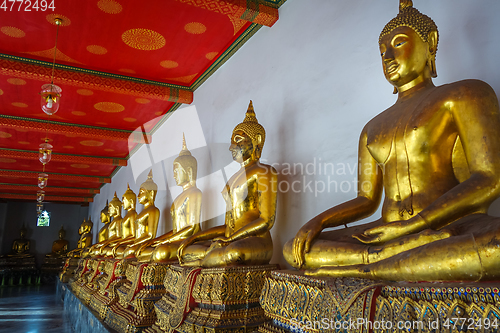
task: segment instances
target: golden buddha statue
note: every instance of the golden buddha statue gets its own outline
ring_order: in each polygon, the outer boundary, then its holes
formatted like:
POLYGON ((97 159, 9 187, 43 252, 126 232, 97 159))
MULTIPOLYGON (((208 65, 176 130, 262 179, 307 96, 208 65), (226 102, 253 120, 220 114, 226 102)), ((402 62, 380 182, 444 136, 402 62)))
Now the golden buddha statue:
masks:
POLYGON ((236 126, 233 131, 230 148, 234 160, 242 165, 240 170, 230 178, 222 192, 226 205, 225 224, 202 231, 188 238, 179 246, 178 257, 181 265, 186 266, 219 267, 240 264, 255 265, 268 264, 272 256, 273 249, 270 231, 275 221, 276 203, 277 171, 272 167, 259 162, 265 139, 265 130, 257 121, 251 100, 244 121, 236 126))
POLYGON ((92 233, 93 223, 89 216, 88 222, 85 218, 80 226, 78 233, 79 233, 80 237, 77 243, 77 248, 67 253, 67 257, 80 257, 83 251, 87 248, 92 245, 92 233))
POLYGON ((10 254, 7 254, 7 257, 23 258, 28 257, 33 257, 33 255, 29 253, 30 249, 30 240, 25 238, 27 231, 27 230, 24 225, 23 226, 20 231, 20 238, 14 240, 12 246, 12 250, 10 254))
POLYGON ((120 241, 118 241, 116 245, 111 248, 108 248, 107 253, 107 257, 121 258, 126 247, 131 244, 135 241, 135 227, 136 229, 135 222, 137 217, 137 213, 135 209, 136 205, 136 195, 130 188, 128 183, 127 185, 127 189, 122 198, 122 206, 127 212, 125 216, 122 219, 120 228, 122 237, 120 241))
POLYGON ((121 238, 121 232, 120 228, 122 219, 121 214, 122 203, 117 196, 115 191, 113 199, 109 202, 108 206, 108 210, 109 218, 112 219, 108 226, 108 238, 105 240, 94 245, 91 249, 91 256, 93 257, 106 255, 107 251, 111 250, 117 243, 121 238))
POLYGON ((98 242, 90 247, 83 250, 81 257, 86 258, 90 256, 94 256, 98 254, 97 251, 100 250, 104 243, 109 237, 109 224, 111 220, 109 214, 109 204, 106 200, 106 205, 102 211, 101 209, 100 216, 100 221, 105 225, 98 231, 98 242))
POLYGON ((52 250, 51 253, 47 254, 46 257, 59 258, 65 257, 67 253, 69 243, 68 240, 64 240, 65 235, 65 231, 62 225, 61 228, 58 233, 59 239, 54 241, 52 246, 52 250))
POLYGON ((136 232, 134 241, 130 244, 128 246, 123 253, 123 258, 131 258, 135 257, 135 253, 138 249, 149 241, 155 238, 157 230, 160 213, 159 209, 154 204, 158 187, 156 183, 155 184, 152 178, 152 169, 148 175, 147 180, 141 184, 138 197, 139 202, 145 207, 136 218, 136 232))
POLYGON ((431 80, 436 74, 435 59, 439 33, 434 22, 414 8, 410 0, 401 0, 399 14, 385 26, 380 36, 379 43, 385 77, 395 88, 399 96, 395 104, 371 120, 362 131, 359 144, 358 194, 356 198, 327 210, 306 223, 299 231, 294 239, 286 243, 283 252, 286 260, 294 267, 305 269, 308 275, 339 277, 346 276, 386 280, 429 281, 491 280, 500 278, 499 258, 500 219, 487 216, 488 207, 500 194, 500 138, 497 132, 500 127, 498 99, 490 86, 478 80, 466 80, 436 87, 431 80), (339 226, 370 216, 377 210, 384 190, 385 194, 381 219, 369 224, 322 233, 323 228, 339 226))
POLYGON ((197 160, 187 148, 185 138, 183 135, 183 146, 179 155, 174 161, 174 178, 178 186, 182 186, 183 192, 175 198, 170 210, 172 220, 173 230, 144 244, 136 251, 135 255, 139 261, 144 262, 150 261, 159 262, 166 262, 174 259, 177 260, 177 250, 181 242, 188 237, 193 235, 201 230, 200 225, 202 193, 196 186, 197 168, 197 160))

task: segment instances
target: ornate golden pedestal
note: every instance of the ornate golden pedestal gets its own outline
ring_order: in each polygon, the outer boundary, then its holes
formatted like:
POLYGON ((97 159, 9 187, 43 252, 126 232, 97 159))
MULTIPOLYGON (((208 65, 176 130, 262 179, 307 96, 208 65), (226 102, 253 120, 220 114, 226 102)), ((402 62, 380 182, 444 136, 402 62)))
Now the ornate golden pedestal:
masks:
POLYGON ((75 272, 78 266, 79 260, 79 258, 67 258, 65 262, 61 272, 60 271, 59 277, 60 281, 64 283, 68 283, 68 282, 75 272))
POLYGON ((72 284, 72 290, 77 297, 86 305, 89 305, 91 295, 96 292, 98 288, 97 281, 103 268, 105 261, 104 259, 89 259, 86 265, 88 269, 85 273, 83 273, 79 279, 72 284))
POLYGON ((260 301, 267 321, 259 327, 259 332, 268 333, 303 332, 464 332, 500 332, 500 283, 391 283, 351 278, 336 279, 307 277, 298 272, 284 271, 274 271, 265 283, 260 301))
POLYGON ((99 290, 91 296, 90 306, 94 311, 98 313, 101 320, 105 319, 109 307, 118 301, 117 289, 126 281, 125 276, 126 269, 130 260, 123 260, 109 259, 106 261, 103 275, 99 281, 99 290))
POLYGON ((90 268, 89 264, 90 260, 90 258, 85 259, 81 258, 78 262, 78 266, 74 272, 73 276, 69 278, 68 285, 70 289, 76 295, 75 293, 74 286, 76 286, 76 282, 83 278, 83 276, 89 272, 90 268))
POLYGON ((151 326, 156 321, 156 315, 154 311, 154 304, 164 295, 165 291, 164 285, 165 275, 169 266, 168 264, 155 263, 151 264, 134 262, 129 264, 126 269, 126 281, 117 289, 118 301, 110 305, 105 318, 105 323, 114 329, 120 332, 135 332, 151 326))
POLYGON ((163 298, 155 304, 155 311, 158 318, 154 326, 145 332, 161 332, 175 330, 181 332, 251 332, 264 321, 264 313, 259 304, 259 299, 264 282, 272 270, 278 269, 278 265, 262 265, 260 266, 236 266, 204 269, 196 268, 184 268, 177 266, 171 266, 165 278, 165 285, 167 292, 163 298))

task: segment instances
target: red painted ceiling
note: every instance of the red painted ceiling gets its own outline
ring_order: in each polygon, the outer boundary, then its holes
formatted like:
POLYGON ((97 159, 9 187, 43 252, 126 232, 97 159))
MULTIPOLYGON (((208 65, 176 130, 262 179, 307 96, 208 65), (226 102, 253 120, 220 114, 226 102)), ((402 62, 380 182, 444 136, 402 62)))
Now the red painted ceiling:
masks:
POLYGON ((54 201, 89 202, 101 186, 108 181, 118 167, 126 165, 126 160, 137 146, 150 140, 152 131, 168 112, 172 112, 182 103, 192 103, 194 90, 263 25, 271 27, 278 19, 278 8, 284 0, 158 0, 141 1, 123 0, 99 0, 73 1, 53 0, 54 10, 28 7, 28 2, 7 2, 7 8, 0 8, 0 198, 33 200, 22 195, 36 195, 37 173, 43 169, 36 156, 39 146, 47 136, 54 147, 52 161, 47 164, 45 170, 49 175, 48 186, 45 190, 54 201), (54 83, 62 88, 61 106, 57 113, 49 117, 41 111, 39 91, 42 85, 50 82, 53 76, 54 83), (58 30, 57 48, 55 18, 62 18, 62 24, 58 30), (52 63, 55 50, 56 57, 55 69, 52 76, 52 63))

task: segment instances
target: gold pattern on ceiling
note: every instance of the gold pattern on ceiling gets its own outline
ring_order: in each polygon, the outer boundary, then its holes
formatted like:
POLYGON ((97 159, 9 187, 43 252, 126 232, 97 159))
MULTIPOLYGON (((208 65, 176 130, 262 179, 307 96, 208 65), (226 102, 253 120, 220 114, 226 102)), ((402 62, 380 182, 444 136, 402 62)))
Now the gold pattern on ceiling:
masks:
POLYGON ((7 79, 7 82, 13 85, 26 85, 26 81, 22 79, 16 78, 11 78, 7 79))
POLYGON ((93 140, 83 140, 85 141, 81 141, 80 144, 86 146, 102 146, 103 144, 104 143, 99 141, 93 140))
POLYGON ((93 95, 93 91, 86 89, 78 89, 77 92, 79 95, 88 96, 93 95))
MULTIPOLYGON (((47 50, 41 51, 27 52, 23 52, 23 53, 37 56, 52 59, 54 55, 55 47, 51 47, 53 48, 47 50)), ((82 64, 82 63, 76 60, 75 60, 61 52, 58 48, 57 50, 56 55, 56 60, 61 61, 63 61, 78 64, 82 64)))
POLYGON ((165 38, 160 34, 152 30, 139 28, 140 29, 132 29, 125 31, 122 35, 122 39, 125 44, 133 48, 141 50, 156 50, 161 48, 165 46, 166 42, 165 38))
POLYGON ((123 7, 117 2, 113 0, 99 0, 97 4, 100 10, 101 10, 106 13, 111 14, 116 14, 120 13, 123 9, 123 7))
POLYGON ((102 55, 107 53, 107 49, 101 46, 97 45, 88 45, 86 48, 88 52, 98 55, 102 55))
POLYGON ((11 37, 18 38, 22 38, 26 35, 24 31, 18 28, 10 26, 5 26, 1 28, 0 27, 0 31, 6 35, 11 37))
POLYGON ((150 100, 149 99, 141 98, 136 98, 135 101, 140 104, 145 104, 150 103, 150 100))
POLYGON ((186 24, 184 27, 185 31, 191 34, 203 34, 206 30, 207 29, 205 25, 199 22, 193 22, 186 24))
POLYGON ((165 60, 160 62, 160 66, 161 66, 168 69, 174 68, 178 67, 178 63, 174 61, 170 60, 165 60))
POLYGON ((112 113, 121 112, 125 110, 125 107, 122 105, 117 103, 111 102, 99 102, 94 105, 94 108, 100 111, 105 112, 112 113))
POLYGON ((197 73, 190 75, 181 77, 173 78, 167 78, 165 79, 175 81, 188 84, 199 74, 197 73))
POLYGON ((28 107, 28 105, 24 103, 20 102, 14 102, 10 104, 16 107, 24 108, 28 107))

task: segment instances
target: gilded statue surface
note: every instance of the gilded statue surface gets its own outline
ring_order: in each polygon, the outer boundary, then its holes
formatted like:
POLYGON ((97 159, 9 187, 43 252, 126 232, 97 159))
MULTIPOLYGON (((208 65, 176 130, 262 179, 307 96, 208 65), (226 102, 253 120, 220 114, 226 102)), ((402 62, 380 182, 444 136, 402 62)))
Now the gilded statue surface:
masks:
POLYGON ((232 134, 230 150, 235 161, 241 164, 240 170, 230 178, 223 190, 222 194, 226 202, 226 209, 225 224, 202 231, 186 239, 180 246, 178 250, 178 257, 181 265, 186 266, 218 267, 238 264, 257 265, 269 263, 272 256, 272 242, 270 231, 275 221, 277 172, 274 168, 259 161, 265 140, 265 130, 257 121, 251 101, 244 121, 236 126, 232 134))
POLYGON ((177 250, 182 241, 191 236, 197 233, 201 230, 200 223, 202 196, 202 192, 196 187, 197 167, 197 160, 187 148, 185 137, 183 137, 183 146, 179 155, 174 161, 173 173, 177 185, 182 187, 182 193, 174 199, 170 211, 172 218, 172 223, 173 229, 165 234, 146 243, 137 250, 135 254, 139 261, 167 262, 173 260, 177 261, 177 250))
POLYGON ((103 246, 105 242, 109 237, 109 224, 111 220, 109 213, 109 205, 107 200, 106 205, 102 211, 101 209, 100 216, 100 221, 105 225, 98 231, 98 242, 90 247, 82 251, 81 257, 86 258, 90 256, 95 256, 98 250, 103 246))
POLYGON ((28 252, 30 252, 30 244, 31 244, 30 240, 25 238, 27 231, 27 229, 23 226, 20 231, 20 238, 14 240, 11 249, 11 253, 7 254, 7 257, 16 257, 20 258, 31 257, 34 256, 28 252))
POLYGON ((123 258, 134 258, 136 251, 140 249, 145 244, 156 237, 156 235, 160 213, 159 209, 154 204, 158 188, 157 184, 153 181, 152 169, 148 175, 147 180, 141 184, 138 197, 139 203, 141 203, 144 207, 140 214, 136 217, 136 231, 135 238, 132 243, 129 244, 123 253, 123 258))
POLYGON ((122 219, 121 214, 122 203, 117 196, 115 191, 113 199, 109 202, 108 207, 108 215, 111 220, 108 224, 107 233, 108 231, 108 238, 105 240, 94 245, 91 249, 91 257, 103 256, 107 254, 117 243, 121 238, 122 233, 121 228, 121 223, 122 219))
POLYGON ((92 233, 93 223, 89 217, 88 221, 84 219, 78 230, 80 237, 77 243, 77 248, 67 253, 67 257, 80 257, 85 249, 92 245, 92 233))
POLYGON ((491 280, 500 278, 500 219, 486 215, 489 206, 500 194, 500 138, 498 134, 500 119, 497 96, 488 84, 477 80, 466 80, 435 87, 431 79, 436 76, 435 59, 438 41, 438 31, 434 22, 414 8, 410 0, 401 0, 399 14, 387 24, 380 35, 379 44, 385 77, 395 88, 398 98, 395 104, 368 122, 362 131, 359 143, 358 194, 356 198, 327 210, 306 223, 284 248, 285 259, 294 267, 305 269, 306 274, 337 277, 346 276, 386 280, 429 281, 491 280), (382 218, 369 224, 322 233, 323 228, 338 226, 370 216, 377 210, 384 192, 382 218))
POLYGON ((117 241, 114 246, 108 246, 106 253, 107 257, 121 258, 126 247, 131 244, 135 241, 136 230, 136 223, 137 213, 135 209, 136 205, 136 195, 130 188, 127 184, 127 189, 122 198, 122 208, 126 211, 126 215, 121 219, 121 223, 120 227, 121 233, 121 239, 117 241))
POLYGON ((52 247, 51 253, 47 254, 46 257, 62 257, 66 256, 69 244, 68 240, 64 239, 65 235, 65 231, 63 227, 61 225, 61 229, 59 230, 58 235, 59 239, 54 241, 52 247))

